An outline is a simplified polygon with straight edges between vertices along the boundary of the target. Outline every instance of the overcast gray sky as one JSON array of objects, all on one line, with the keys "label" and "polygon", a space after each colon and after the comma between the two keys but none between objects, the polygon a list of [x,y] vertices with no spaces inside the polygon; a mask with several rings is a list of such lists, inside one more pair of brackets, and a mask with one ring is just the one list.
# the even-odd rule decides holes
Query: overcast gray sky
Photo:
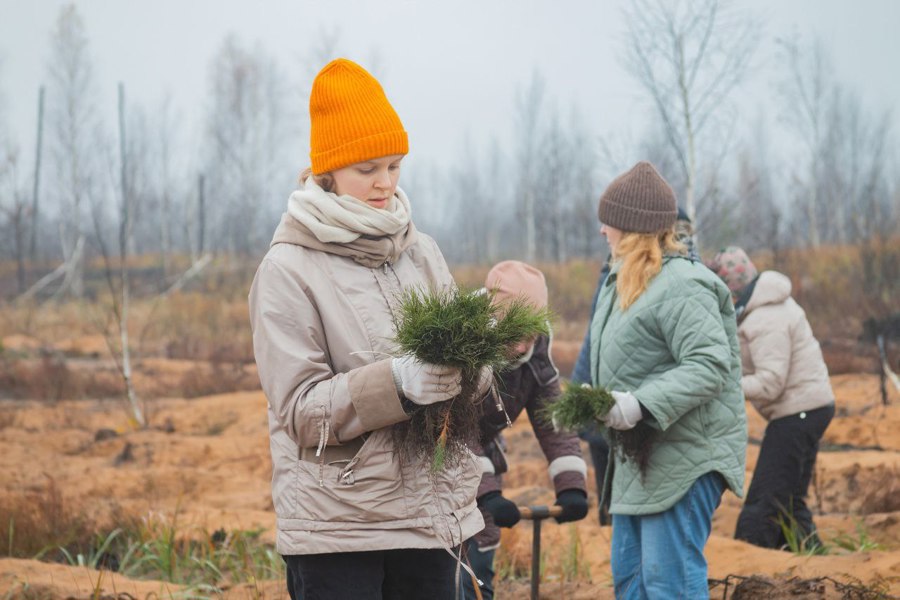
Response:
[{"label": "overcast gray sky", "polygon": [[[227,33],[234,31],[245,45],[260,44],[298,82],[306,72],[300,61],[322,33],[338,29],[341,53],[368,66],[376,65],[386,90],[410,133],[412,152],[439,161],[457,154],[466,133],[479,145],[492,135],[509,136],[515,94],[537,67],[549,84],[549,92],[565,110],[574,103],[581,108],[588,130],[603,136],[642,126],[649,114],[637,88],[621,66],[624,0],[450,0],[444,1],[364,0],[78,0],[76,4],[85,21],[99,86],[112,128],[116,82],[124,81],[130,98],[152,108],[168,92],[190,131],[200,132],[211,58]],[[878,109],[900,106],[900,0],[739,0],[738,5],[766,19],[759,59],[772,57],[775,38],[795,30],[806,36],[819,35],[830,48],[840,80],[857,87],[868,106]],[[45,76],[50,34],[63,0],[0,0],[0,93],[4,95],[3,114],[25,156],[32,154],[37,90]],[[773,73],[762,69],[741,92],[748,110],[767,110]]]}]

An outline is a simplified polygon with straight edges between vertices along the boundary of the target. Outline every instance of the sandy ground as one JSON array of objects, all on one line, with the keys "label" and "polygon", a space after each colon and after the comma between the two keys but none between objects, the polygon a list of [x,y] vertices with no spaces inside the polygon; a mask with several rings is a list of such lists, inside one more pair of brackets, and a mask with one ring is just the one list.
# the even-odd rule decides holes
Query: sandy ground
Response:
[{"label": "sandy ground", "polygon": [[[177,515],[182,532],[265,528],[264,539],[273,540],[274,517],[269,490],[270,469],[265,404],[262,392],[242,392],[190,399],[161,398],[148,402],[151,429],[132,430],[121,401],[0,402],[0,469],[3,495],[44,490],[50,480],[64,493],[67,503],[99,520],[119,510],[132,514]],[[816,484],[810,499],[825,543],[844,533],[858,538],[861,530],[882,549],[862,552],[835,549],[828,556],[800,556],[757,548],[731,539],[741,502],[728,492],[714,518],[714,531],[707,548],[710,578],[723,580],[730,575],[758,575],[777,579],[831,577],[840,581],[883,585],[892,595],[900,594],[900,393],[892,392],[890,406],[881,406],[876,375],[844,375],[831,378],[838,400],[838,415],[826,434],[816,469]],[[612,599],[609,559],[610,528],[598,526],[595,495],[592,489],[590,517],[572,526],[546,522],[542,537],[545,567],[542,598]],[[179,587],[160,582],[134,581],[112,573],[27,560],[0,559],[0,593],[4,598],[164,598],[176,595]],[[524,416],[506,435],[510,448],[511,470],[506,479],[506,495],[521,504],[553,503],[553,495],[543,458]],[[503,534],[503,569],[518,576],[499,585],[500,598],[527,598],[531,551],[531,524],[526,521]],[[225,598],[287,598],[280,580],[230,588]],[[151,364],[154,374],[178,374],[192,366],[181,361],[156,360]],[[761,439],[765,424],[749,406],[751,439]],[[783,597],[802,598],[841,598],[823,589]],[[748,484],[759,448],[751,443],[748,449]],[[723,585],[712,590],[713,598],[722,597]],[[97,432],[105,428],[109,437],[97,440]]]}]

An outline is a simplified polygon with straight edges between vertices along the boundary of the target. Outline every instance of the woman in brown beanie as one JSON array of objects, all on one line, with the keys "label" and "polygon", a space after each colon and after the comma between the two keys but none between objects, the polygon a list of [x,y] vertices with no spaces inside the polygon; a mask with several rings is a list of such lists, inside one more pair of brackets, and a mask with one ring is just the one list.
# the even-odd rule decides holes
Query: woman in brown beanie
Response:
[{"label": "woman in brown beanie", "polygon": [[782,548],[786,546],[785,528],[794,529],[805,550],[818,551],[822,547],[806,498],[814,468],[820,441],[835,412],[834,396],[820,345],[814,336],[804,310],[791,297],[792,286],[789,277],[775,271],[759,272],[742,248],[732,246],[721,250],[708,266],[720,276],[732,292],[738,316],[738,335],[742,350],[743,370],[742,387],[746,398],[768,422],[749,489],[736,526],[735,537],[761,547]]},{"label": "woman in brown beanie", "polygon": [[461,375],[458,369],[422,363],[409,356],[391,358],[396,298],[409,286],[440,289],[454,284],[446,264],[434,241],[414,228],[409,200],[398,184],[401,161],[408,151],[407,134],[378,82],[360,66],[342,58],[325,65],[313,82],[310,100],[311,134],[311,168],[304,172],[253,281],[249,299],[255,357],[267,402],[273,469],[272,492],[277,519],[277,548],[287,563],[287,586],[293,600],[346,600],[362,598],[448,600],[455,595],[458,547],[484,526],[474,498],[482,474],[473,456],[432,475],[428,466],[395,450],[392,431],[417,407],[450,399],[460,392]]},{"label": "woman in brown beanie", "polygon": [[740,384],[740,358],[733,307],[727,287],[701,263],[689,257],[684,246],[675,240],[676,202],[671,187],[648,162],[641,162],[612,182],[600,198],[599,217],[614,260],[599,297],[591,325],[591,385],[609,390],[616,402],[605,418],[613,444],[604,495],[609,494],[613,528],[611,564],[617,599],[708,599],[707,567],[703,551],[710,532],[712,515],[726,486],[742,495],[746,438],[746,420]]}]

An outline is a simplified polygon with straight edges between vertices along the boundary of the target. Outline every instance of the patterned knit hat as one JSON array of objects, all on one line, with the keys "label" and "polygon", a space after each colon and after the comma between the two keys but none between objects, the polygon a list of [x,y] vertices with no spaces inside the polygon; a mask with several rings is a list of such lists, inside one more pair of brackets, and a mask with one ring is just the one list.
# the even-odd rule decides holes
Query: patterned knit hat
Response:
[{"label": "patterned knit hat", "polygon": [[496,264],[487,274],[485,282],[485,289],[495,291],[495,301],[501,305],[517,298],[521,298],[538,309],[544,309],[548,303],[548,291],[543,272],[521,261],[509,260]]},{"label": "patterned knit hat", "polygon": [[311,167],[314,174],[322,174],[351,164],[385,156],[408,153],[408,138],[399,117],[388,101],[381,86],[375,78],[359,65],[341,57],[329,63],[319,72],[313,83],[309,105],[311,123],[310,140]]},{"label": "patterned knit hat", "polygon": [[706,265],[712,270],[724,281],[731,292],[736,293],[741,290],[758,276],[758,271],[744,250],[736,246],[729,246],[719,251]]},{"label": "patterned knit hat", "polygon": [[677,214],[677,208],[674,190],[649,162],[643,161],[638,163],[627,172],[614,179],[601,196],[599,206],[599,218],[602,223],[626,232],[655,233],[671,228],[675,222]]}]

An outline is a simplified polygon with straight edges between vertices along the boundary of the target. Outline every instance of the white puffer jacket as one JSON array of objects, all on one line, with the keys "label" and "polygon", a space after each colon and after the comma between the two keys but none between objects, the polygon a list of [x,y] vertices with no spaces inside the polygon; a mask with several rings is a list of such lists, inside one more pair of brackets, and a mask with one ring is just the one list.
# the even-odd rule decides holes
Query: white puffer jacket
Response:
[{"label": "white puffer jacket", "polygon": [[834,404],[834,396],[820,346],[813,333],[804,311],[791,297],[791,283],[788,277],[775,271],[764,271],[759,277],[739,323],[738,334],[741,346],[743,369],[742,386],[745,396],[767,421]]}]

